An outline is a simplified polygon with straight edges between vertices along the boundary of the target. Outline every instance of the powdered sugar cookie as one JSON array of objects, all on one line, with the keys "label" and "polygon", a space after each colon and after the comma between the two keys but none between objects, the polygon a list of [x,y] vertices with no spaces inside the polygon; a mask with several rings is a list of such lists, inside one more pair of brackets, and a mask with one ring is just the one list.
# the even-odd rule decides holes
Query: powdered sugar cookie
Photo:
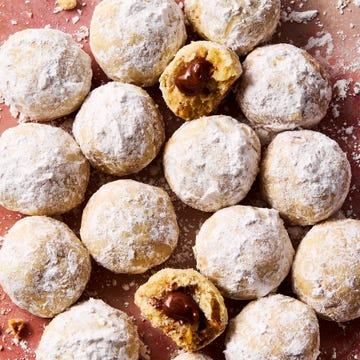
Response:
[{"label": "powdered sugar cookie", "polygon": [[160,149],[165,137],[163,119],[151,97],[139,87],[129,84],[114,82],[110,82],[93,90],[78,112],[73,125],[73,133],[83,152],[93,166],[107,173],[115,175],[122,176],[140,171],[154,159]]},{"label": "powdered sugar cookie", "polygon": [[224,46],[210,41],[194,41],[180,49],[164,71],[160,78],[160,87],[165,101],[169,108],[178,116],[186,120],[191,120],[202,116],[207,115],[213,111],[229,91],[233,83],[240,77],[242,70],[240,62],[236,54]]},{"label": "powdered sugar cookie", "polygon": [[280,19],[280,10],[281,4],[280,0],[259,0],[253,1],[231,0],[185,0],[184,5],[185,13],[194,30],[200,34],[203,38],[223,44],[233,50],[239,55],[244,55],[250,51],[259,44],[269,40],[275,31]]},{"label": "powdered sugar cookie", "polygon": [[61,312],[74,303],[81,295],[90,277],[91,267],[90,257],[87,250],[76,236],[64,223],[45,216],[33,216],[21,219],[11,228],[5,237],[3,245],[0,251],[0,282],[4,290],[15,304],[37,316],[44,317],[52,317]]},{"label": "powdered sugar cookie", "polygon": [[82,240],[96,261],[104,267],[116,273],[142,273],[166,260],[171,254],[177,244],[179,231],[173,206],[167,193],[160,188],[131,180],[119,180],[105,184],[91,197],[84,210],[82,218],[80,232]]},{"label": "powdered sugar cookie", "polygon": [[82,202],[89,178],[90,166],[73,138],[62,129],[43,124],[27,123],[6,130],[0,138],[0,203],[7,209],[30,215],[51,215],[65,213],[78,205]]},{"label": "powdered sugar cookie", "polygon": [[260,155],[260,142],[254,131],[248,126],[228,116],[214,115],[215,116],[204,117],[184,124],[174,133],[165,146],[163,161],[165,176],[171,188],[182,201],[188,205],[199,210],[211,212],[227,206],[236,204],[244,198],[250,189],[257,174]]},{"label": "powdered sugar cookie", "polygon": [[130,318],[127,314],[120,310],[113,308],[102,301],[103,300],[90,299],[82,303],[75,305],[65,312],[58,315],[46,326],[36,352],[36,359],[41,360],[70,359],[83,359],[106,360],[120,359],[123,360],[138,360],[140,344],[136,326],[132,322]]},{"label": "powdered sugar cookie", "polygon": [[326,114],[331,98],[332,91],[330,82],[325,71],[319,63],[306,51],[289,44],[283,44],[270,45],[258,48],[251,52],[243,63],[244,72],[237,91],[237,101],[245,115],[251,123],[270,131],[278,132],[303,127],[311,127],[316,125]]},{"label": "powdered sugar cookie", "polygon": [[311,130],[300,130],[296,131],[289,131],[278,134],[270,144],[265,153],[261,164],[260,177],[262,192],[269,204],[280,212],[281,216],[292,223],[300,225],[309,225],[314,224],[327,218],[340,209],[349,191],[351,176],[351,168],[346,156],[337,143],[325,135]]},{"label": "powdered sugar cookie", "polygon": [[130,83],[141,86],[149,86],[155,84],[163,70],[186,40],[186,33],[183,15],[181,10],[174,0],[134,0],[130,1],[124,0],[103,0],[95,8],[90,27],[90,46],[96,60],[109,78],[118,81]]},{"label": "powdered sugar cookie", "polygon": [[135,303],[140,309],[143,316],[149,320],[154,327],[158,327],[176,342],[179,347],[189,352],[193,352],[202,348],[211,342],[223,332],[227,324],[228,317],[224,301],[220,293],[214,285],[205,277],[193,269],[175,269],[165,268],[151,276],[146,283],[139,287],[135,294]]},{"label": "powdered sugar cookie", "polygon": [[219,210],[204,222],[197,236],[194,251],[198,269],[214,283],[225,296],[236,299],[252,299],[264,296],[277,288],[287,275],[292,263],[294,252],[291,242],[277,210],[238,205]]},{"label": "powdered sugar cookie", "polygon": [[4,99],[6,104],[10,106],[11,112],[15,116],[20,112],[20,119],[27,119],[39,121],[48,121],[69,114],[78,108],[90,90],[92,74],[90,57],[75,42],[70,35],[54,29],[26,29],[11,36],[0,48],[0,94]]},{"label": "powdered sugar cookie", "polygon": [[300,359],[315,360],[319,354],[319,325],[314,311],[307,305],[297,300],[290,297],[278,294],[259,299],[250,303],[234,318],[230,322],[227,332],[225,343],[226,348],[224,352],[226,360],[251,360],[286,359]]},{"label": "powdered sugar cookie", "polygon": [[313,227],[305,236],[298,247],[293,266],[292,272],[293,288],[300,299],[315,309],[319,315],[329,320],[344,322],[360,317],[360,294],[359,290],[360,268],[359,258],[360,242],[360,220],[343,219],[341,220],[328,221]]}]

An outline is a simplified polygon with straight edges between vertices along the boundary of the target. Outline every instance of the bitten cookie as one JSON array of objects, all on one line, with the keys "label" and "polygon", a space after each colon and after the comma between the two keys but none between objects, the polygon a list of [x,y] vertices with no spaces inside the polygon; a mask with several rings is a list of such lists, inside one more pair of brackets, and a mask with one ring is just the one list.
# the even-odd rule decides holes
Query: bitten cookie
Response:
[{"label": "bitten cookie", "polygon": [[120,176],[138,172],[150,163],[156,156],[165,138],[164,126],[162,117],[151,97],[142,89],[134,85],[115,82],[110,82],[93,90],[80,109],[76,116],[73,126],[73,133],[84,154],[93,166],[109,174]]},{"label": "bitten cookie", "polygon": [[127,360],[138,360],[140,344],[136,326],[132,322],[129,316],[125,313],[108,305],[101,300],[91,299],[76,305],[65,312],[56,316],[45,328],[38,347],[36,351],[36,360],[43,360],[72,359],[112,360],[116,359]]},{"label": "bitten cookie", "polygon": [[224,46],[213,42],[205,41],[195,41],[181,48],[177,53],[174,58],[166,68],[160,78],[160,88],[165,101],[174,114],[186,120],[191,120],[211,113],[226,95],[235,81],[240,77],[242,70],[240,62],[236,54]]},{"label": "bitten cookie", "polygon": [[298,247],[293,266],[292,273],[293,289],[300,299],[315,309],[320,316],[332,321],[343,322],[360,317],[360,294],[359,290],[360,274],[359,252],[360,248],[360,220],[344,219],[325,222],[314,226],[305,236]]},{"label": "bitten cookie", "polygon": [[75,302],[81,295],[90,277],[91,267],[90,257],[87,250],[76,236],[64,223],[45,216],[34,216],[21,219],[11,228],[5,237],[0,253],[0,282],[4,290],[15,304],[37,316],[44,317],[52,317],[63,311]]},{"label": "bitten cookie", "polygon": [[281,216],[290,222],[300,225],[312,225],[327,218],[340,209],[349,191],[351,176],[351,168],[346,156],[337,143],[322,133],[308,130],[299,130],[297,131],[289,131],[278,134],[270,144],[263,157],[260,173],[260,183],[262,192],[268,203],[280,212]]},{"label": "bitten cookie", "polygon": [[294,250],[282,220],[276,210],[238,205],[219,210],[204,222],[196,238],[194,249],[197,267],[201,273],[209,278],[220,290],[224,296],[236,299],[252,299],[264,296],[276,289],[288,274],[293,260]]},{"label": "bitten cookie", "polygon": [[0,204],[10,210],[17,211],[30,215],[51,215],[65,213],[80,204],[83,200],[84,194],[88,184],[90,168],[89,164],[83,155],[74,139],[62,129],[43,124],[27,123],[6,130],[0,138]]},{"label": "bitten cookie", "polygon": [[270,39],[279,23],[281,4],[280,0],[259,0],[253,1],[231,0],[185,0],[184,5],[185,14],[188,20],[195,31],[200,34],[203,38],[223,44],[233,50],[239,55],[245,55],[256,46]]},{"label": "bitten cookie", "polygon": [[236,204],[244,198],[250,189],[257,174],[260,157],[260,142],[254,131],[248,126],[239,122],[232,117],[220,115],[204,117],[184,124],[174,133],[165,146],[163,161],[165,176],[171,188],[184,203],[196,209],[209,212],[215,211],[223,207]]},{"label": "bitten cookie", "polygon": [[168,259],[176,246],[179,233],[175,212],[169,196],[165,191],[160,188],[131,180],[118,180],[103,185],[89,200],[83,212],[80,232],[82,240],[95,260],[104,267],[116,273],[142,273]]},{"label": "bitten cookie", "polygon": [[271,131],[278,132],[303,127],[312,127],[319,123],[326,114],[331,98],[332,91],[330,82],[326,73],[322,66],[306,51],[289,44],[280,44],[264,46],[256,49],[249,54],[243,63],[244,72],[237,89],[237,101],[247,119],[256,126]]},{"label": "bitten cookie", "polygon": [[300,359],[315,360],[319,354],[319,345],[320,341],[318,321],[314,311],[307,305],[293,298],[278,294],[259,299],[250,303],[234,318],[230,322],[226,336],[224,353],[226,360],[245,360],[254,359],[258,360],[279,359],[285,360],[296,359]]},{"label": "bitten cookie", "polygon": [[159,328],[176,342],[179,347],[187,351],[192,352],[199,350],[208,344],[223,332],[227,324],[227,311],[222,296],[215,286],[205,277],[193,269],[172,269],[166,268],[151,276],[147,282],[138,288],[135,294],[135,303],[140,309],[142,315],[150,321],[153,326]]},{"label": "bitten cookie", "polygon": [[6,104],[10,106],[13,117],[20,113],[20,120],[27,119],[39,121],[48,121],[71,113],[80,106],[90,89],[92,76],[91,61],[89,55],[83,51],[70,35],[54,29],[27,29],[18,32],[11,36],[0,48],[0,96],[4,98]]},{"label": "bitten cookie", "polygon": [[174,0],[131,0],[103,0],[95,8],[90,26],[90,46],[96,60],[108,77],[114,80],[130,83],[141,86],[150,86],[156,83],[160,75],[178,50],[186,41],[186,30],[183,15],[181,10]]}]

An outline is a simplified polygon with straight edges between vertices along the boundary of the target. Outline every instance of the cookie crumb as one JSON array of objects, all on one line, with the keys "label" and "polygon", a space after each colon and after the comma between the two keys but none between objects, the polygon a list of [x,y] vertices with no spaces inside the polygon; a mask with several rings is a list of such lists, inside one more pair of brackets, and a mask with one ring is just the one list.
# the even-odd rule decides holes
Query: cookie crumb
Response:
[{"label": "cookie crumb", "polygon": [[56,0],[58,7],[62,9],[63,10],[70,10],[75,9],[77,5],[77,1],[75,0]]},{"label": "cookie crumb", "polygon": [[15,338],[15,339],[19,340],[21,336],[21,333],[25,325],[24,321],[21,319],[9,319],[8,321],[8,325],[9,333],[11,333]]}]

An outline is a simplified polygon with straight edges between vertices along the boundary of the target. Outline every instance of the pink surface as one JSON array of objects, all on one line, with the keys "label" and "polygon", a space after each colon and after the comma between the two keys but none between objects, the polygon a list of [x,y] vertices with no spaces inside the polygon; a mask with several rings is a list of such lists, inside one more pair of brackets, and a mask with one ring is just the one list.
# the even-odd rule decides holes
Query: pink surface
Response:
[{"label": "pink surface", "polygon": [[[352,166],[353,177],[351,191],[342,210],[347,217],[360,218],[360,131],[359,127],[360,113],[360,20],[360,8],[355,1],[312,1],[283,1],[283,20],[273,38],[273,42],[289,42],[306,49],[327,68],[334,86],[334,97],[328,115],[320,124],[319,130],[336,139],[347,153]],[[54,13],[55,6],[53,0],[36,0],[24,1],[14,1],[0,2],[0,45],[6,40],[8,35],[25,28],[50,26],[72,34],[86,52],[90,53],[87,32],[94,6],[101,1],[95,0],[79,1],[77,10]],[[133,302],[133,295],[137,287],[158,269],[154,269],[143,275],[131,276],[115,275],[94,264],[92,276],[83,298],[91,296],[99,298],[135,317],[141,337],[152,360],[169,360],[177,347],[169,339],[140,318],[138,311]],[[34,351],[41,336],[44,325],[49,321],[34,316],[14,305],[0,287],[0,349],[0,359],[35,359]],[[320,359],[360,359],[360,319],[341,325],[321,320],[321,352]],[[192,253],[195,235],[201,224],[209,215],[192,209],[184,205],[171,193],[175,205],[181,232],[179,245],[174,254],[163,266],[184,268],[193,267],[195,263]],[[142,172],[132,178],[169,189],[162,175],[161,162],[159,157]],[[155,86],[148,91],[159,104],[166,123],[167,137],[183,122],[171,114],[162,101],[158,87]],[[21,318],[27,323],[20,343],[14,342],[13,336],[7,333],[7,321],[11,318]],[[7,231],[21,216],[0,207],[0,236],[4,235]],[[17,125],[17,121],[10,116],[7,106],[0,104],[0,134],[8,127]],[[224,335],[203,350],[215,360],[224,359],[222,352]],[[59,218],[67,222],[77,233],[82,209],[76,209]],[[304,11],[318,9],[318,14],[314,19],[304,22],[289,21],[295,15],[294,11]],[[88,196],[103,183],[114,179],[94,171],[88,191]],[[229,113],[235,116],[239,115],[239,110],[232,103],[231,94],[221,106],[218,112]],[[93,62],[94,75],[93,86],[95,87],[108,80]],[[246,302],[227,301],[230,317],[236,315]],[[255,186],[251,193],[244,203],[254,203],[258,197]],[[291,294],[289,285],[286,280],[278,291],[286,294]],[[64,125],[71,123],[71,119],[65,121]],[[62,126],[62,120],[55,123]]]}]

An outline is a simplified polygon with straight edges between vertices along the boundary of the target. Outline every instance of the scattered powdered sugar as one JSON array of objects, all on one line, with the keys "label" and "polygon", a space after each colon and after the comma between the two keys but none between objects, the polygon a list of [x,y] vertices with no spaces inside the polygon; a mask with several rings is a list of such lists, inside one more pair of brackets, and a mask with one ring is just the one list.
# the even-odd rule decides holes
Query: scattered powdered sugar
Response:
[{"label": "scattered powdered sugar", "polygon": [[339,79],[341,80],[337,80],[333,86],[333,91],[334,95],[337,99],[344,100],[347,96],[348,90],[349,92],[349,87],[352,81],[352,79]]},{"label": "scattered powdered sugar", "polygon": [[300,11],[302,12],[292,10],[288,13],[289,12],[283,11],[281,14],[281,21],[283,22],[287,22],[306,23],[312,20],[317,16],[318,16],[318,10],[314,10]]},{"label": "scattered powdered sugar", "polygon": [[[306,51],[311,50],[315,48],[325,48],[325,52],[327,57],[329,57],[333,54],[334,46],[332,34],[328,32],[321,31],[316,34],[316,37],[310,37],[307,42],[307,44],[303,47]],[[320,58],[319,52],[317,56],[319,56]]]}]

